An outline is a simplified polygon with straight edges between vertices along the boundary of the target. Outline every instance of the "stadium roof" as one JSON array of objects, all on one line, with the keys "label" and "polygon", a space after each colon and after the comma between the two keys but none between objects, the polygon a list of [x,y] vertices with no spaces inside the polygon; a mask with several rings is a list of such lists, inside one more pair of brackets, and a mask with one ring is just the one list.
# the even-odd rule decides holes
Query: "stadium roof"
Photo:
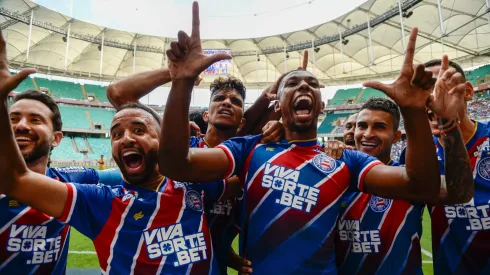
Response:
[{"label": "stadium roof", "polygon": [[[321,20],[328,22],[310,27],[297,23],[307,29],[263,37],[235,39],[213,39],[203,40],[203,49],[231,49],[233,56],[232,74],[241,79],[250,86],[255,83],[260,86],[273,81],[284,72],[298,67],[301,62],[303,48],[310,48],[309,69],[328,85],[355,83],[367,78],[390,79],[397,73],[403,60],[404,48],[397,0],[368,0],[344,14],[332,15]],[[86,22],[66,15],[71,12],[64,7],[59,8],[60,13],[37,4],[27,0],[0,0],[0,25],[8,44],[8,57],[13,67],[36,66],[39,71],[54,74],[111,81],[138,72],[165,67],[167,62],[163,53],[173,38],[143,34],[153,32],[151,27],[140,32],[118,30]],[[424,62],[447,53],[451,59],[459,61],[465,68],[490,63],[490,10],[484,0],[441,0],[441,19],[439,15],[437,0],[404,0],[402,4],[404,23],[404,33],[406,41],[411,27],[420,27],[417,45],[416,61]],[[308,1],[289,0],[279,7],[293,12],[319,4],[319,0]],[[88,9],[85,14],[94,12],[89,4],[95,1],[72,0],[76,9]],[[206,34],[211,35],[213,30],[219,33],[220,26],[210,25],[206,17],[200,20]],[[183,29],[190,30],[190,18],[182,14]],[[211,1],[201,1],[202,10],[210,10]],[[30,42],[28,43],[29,25],[32,13],[34,16]],[[114,16],[122,7],[108,9],[108,17]],[[245,14],[267,10],[256,8],[244,10]],[[70,33],[68,54],[66,56],[66,37],[69,29]],[[66,2],[70,1],[35,1],[45,4]],[[100,66],[101,46],[104,39],[102,68]],[[289,21],[299,21],[303,13],[299,13]],[[190,12],[190,1],[181,1],[187,3],[186,14]],[[215,76],[205,76],[205,82],[209,82]],[[113,3],[122,1],[108,0],[96,2]],[[73,12],[73,16],[93,20]],[[319,16],[316,20],[307,21],[311,24],[317,24]],[[370,33],[367,24],[367,18],[370,18]],[[369,42],[369,33],[372,38],[372,48]],[[136,2],[148,3],[150,0],[141,0]],[[236,6],[230,14],[237,14]],[[282,24],[272,20],[271,25]],[[271,31],[284,29],[270,27]],[[341,1],[334,1],[335,5],[341,5]],[[121,21],[128,17],[121,14]],[[226,10],[221,10],[220,14],[227,14]],[[312,50],[312,40],[316,51]],[[137,48],[134,57],[134,44]]]}]

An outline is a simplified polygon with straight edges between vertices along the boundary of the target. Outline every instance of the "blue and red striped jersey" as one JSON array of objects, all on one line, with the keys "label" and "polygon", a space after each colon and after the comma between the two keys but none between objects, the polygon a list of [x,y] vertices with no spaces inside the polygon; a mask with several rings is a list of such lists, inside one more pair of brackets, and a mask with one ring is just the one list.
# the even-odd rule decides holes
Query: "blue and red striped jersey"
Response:
[{"label": "blue and red striped jersey", "polygon": [[[430,207],[432,221],[432,239],[434,270],[436,275],[443,274],[490,274],[490,142],[490,128],[488,123],[477,122],[477,127],[473,136],[466,145],[469,155],[474,177],[475,191],[473,199],[469,203],[462,204]],[[441,173],[444,174],[444,150],[438,139],[433,138],[438,148],[437,152],[440,160]]]},{"label": "blue and red striped jersey", "polygon": [[[65,224],[2,194],[0,194],[0,246],[0,274],[64,274],[66,267],[70,227]],[[99,174],[104,172],[81,167],[64,167],[62,168],[49,168],[45,171],[47,176],[62,182],[82,182],[88,184],[97,184],[101,178]],[[110,185],[114,182],[106,182]]]},{"label": "blue and red striped jersey", "polygon": [[340,209],[340,197],[349,189],[362,190],[365,176],[372,167],[382,163],[370,156],[356,151],[345,150],[340,160],[334,160],[326,155],[316,140],[292,142],[284,141],[271,144],[259,144],[261,136],[233,138],[219,145],[228,156],[230,162],[229,175],[236,174],[241,176],[245,191],[241,212],[242,222],[240,253],[252,262],[253,272],[259,274],[336,274],[334,241],[336,220]]},{"label": "blue and red striped jersey", "polygon": [[[236,198],[231,198],[223,201],[219,200],[211,204],[207,205],[205,209],[211,234],[215,258],[219,267],[221,274],[227,274],[228,261],[229,257],[229,251],[235,238],[240,230],[239,225],[236,221],[237,209]],[[202,137],[191,137],[190,142],[190,148],[208,148],[208,146]],[[225,181],[225,187],[226,185],[226,179]]]},{"label": "blue and red striped jersey", "polygon": [[197,184],[175,182],[169,179],[165,178],[159,187],[157,192],[123,182],[117,186],[95,185],[82,185],[74,183],[67,183],[69,195],[63,216],[60,220],[69,224],[93,241],[97,254],[101,270],[105,274],[219,274],[214,257],[207,221],[204,213],[205,201],[216,200],[221,194],[224,187],[213,183]]},{"label": "blue and red striped jersey", "polygon": [[[346,192],[341,201],[341,209],[337,227],[338,233],[336,238],[337,264],[340,274],[423,274],[422,269],[420,238],[422,233],[422,216],[425,204],[421,203],[412,203],[401,200],[392,200],[361,192]],[[397,162],[391,161],[389,165],[394,166],[400,166]]]}]

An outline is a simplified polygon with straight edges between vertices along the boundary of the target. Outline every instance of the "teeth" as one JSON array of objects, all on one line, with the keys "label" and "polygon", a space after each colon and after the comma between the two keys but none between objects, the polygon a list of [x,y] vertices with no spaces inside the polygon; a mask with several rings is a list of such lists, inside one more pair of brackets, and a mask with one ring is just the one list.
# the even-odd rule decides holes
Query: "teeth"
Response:
[{"label": "teeth", "polygon": [[15,139],[18,141],[30,141],[30,139],[25,137],[19,137]]},{"label": "teeth", "polygon": [[361,144],[364,146],[372,146],[373,147],[378,145],[375,143],[362,142]]},{"label": "teeth", "polygon": [[123,153],[123,156],[127,156],[135,154],[140,154],[138,152],[134,151],[130,151]]}]

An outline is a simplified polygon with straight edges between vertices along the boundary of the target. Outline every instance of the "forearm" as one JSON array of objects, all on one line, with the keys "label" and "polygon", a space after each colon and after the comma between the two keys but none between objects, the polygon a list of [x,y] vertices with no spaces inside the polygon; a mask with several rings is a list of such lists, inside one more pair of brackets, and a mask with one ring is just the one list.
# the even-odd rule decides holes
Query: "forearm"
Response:
[{"label": "forearm", "polygon": [[188,114],[193,86],[193,80],[175,80],[172,84],[163,116],[163,122],[161,132],[159,151],[159,167],[162,174],[171,178],[180,170],[185,171],[188,164],[189,144],[190,135]]},{"label": "forearm", "polygon": [[465,203],[471,200],[474,194],[474,184],[470,161],[459,127],[442,135],[441,136],[444,147],[444,159],[445,183],[446,181],[445,191],[440,196],[438,204],[452,204]]},{"label": "forearm", "polygon": [[[244,114],[245,122],[245,126],[239,131],[238,135],[243,136],[251,134],[254,134],[254,130],[258,128],[263,120],[264,116],[269,112],[270,99],[266,95],[262,94],[254,103],[251,107],[247,109]],[[260,131],[261,129],[265,124],[260,127]]]},{"label": "forearm", "polygon": [[416,194],[429,198],[434,198],[439,194],[440,180],[437,157],[431,132],[424,109],[416,109],[402,108],[401,111],[404,119],[407,138],[406,163],[406,171],[411,190]]},{"label": "forearm", "polygon": [[148,94],[156,88],[165,84],[171,82],[170,73],[168,69],[161,69],[157,70],[135,74],[121,80],[108,86],[107,91],[107,96],[112,105],[117,109],[122,105],[131,102],[137,102],[141,98]]},{"label": "forearm", "polygon": [[10,121],[10,117],[9,117],[7,101],[6,100],[0,104],[0,127],[3,133],[0,137],[0,177],[2,180],[0,186],[0,193],[11,195],[17,190],[19,180],[28,170],[16,142]]}]

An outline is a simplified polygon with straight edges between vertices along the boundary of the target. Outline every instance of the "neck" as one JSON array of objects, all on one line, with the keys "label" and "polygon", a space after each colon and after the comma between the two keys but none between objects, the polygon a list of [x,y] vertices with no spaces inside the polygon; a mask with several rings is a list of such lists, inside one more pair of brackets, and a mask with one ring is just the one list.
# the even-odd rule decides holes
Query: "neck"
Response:
[{"label": "neck", "polygon": [[163,177],[160,173],[156,172],[157,173],[154,173],[152,177],[143,184],[136,185],[139,187],[154,191],[157,191],[158,188],[164,179],[164,175]]},{"label": "neck", "polygon": [[388,165],[390,163],[391,159],[391,155],[389,154],[385,156],[379,156],[378,158],[383,164]]},{"label": "neck", "polygon": [[38,173],[44,175],[45,175],[47,167],[49,156],[50,155],[46,155],[46,156],[34,161],[26,163],[26,165],[28,168],[30,170],[36,173]]},{"label": "neck", "polygon": [[208,146],[212,148],[229,139],[236,136],[237,130],[238,129],[232,128],[228,130],[223,130],[217,129],[214,125],[210,124],[209,125],[207,131],[204,138]]},{"label": "neck", "polygon": [[302,132],[292,131],[288,129],[285,129],[285,134],[284,136],[286,141],[301,140],[309,140],[317,138],[317,129],[315,128],[304,132]]},{"label": "neck", "polygon": [[472,137],[476,127],[476,123],[469,118],[469,116],[465,115],[463,119],[461,121],[460,127],[462,134],[462,135],[465,145]]}]

